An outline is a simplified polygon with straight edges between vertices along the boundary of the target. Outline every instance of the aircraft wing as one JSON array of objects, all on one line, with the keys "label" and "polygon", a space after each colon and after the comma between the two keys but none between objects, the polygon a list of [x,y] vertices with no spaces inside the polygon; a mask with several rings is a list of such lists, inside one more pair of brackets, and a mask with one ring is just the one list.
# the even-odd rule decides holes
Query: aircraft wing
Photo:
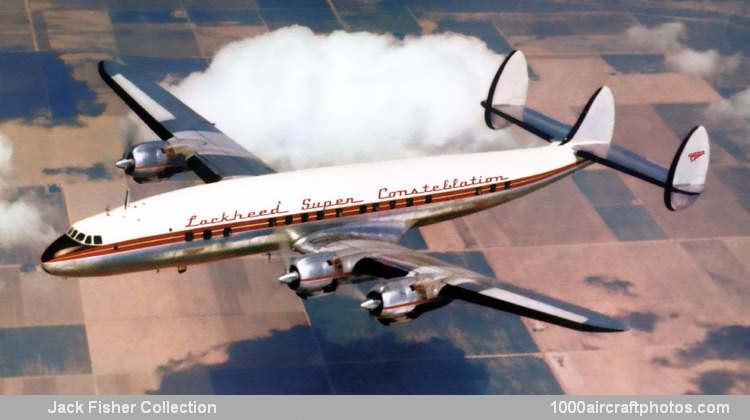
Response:
[{"label": "aircraft wing", "polygon": [[425,285],[438,290],[441,295],[455,298],[584,331],[608,332],[623,331],[628,329],[622,322],[607,316],[527,289],[521,288],[452,264],[429,255],[395,244],[378,240],[355,239],[332,242],[321,248],[321,252],[332,252],[339,256],[339,260],[355,275],[364,275],[401,280],[413,278],[412,289]]},{"label": "aircraft wing", "polygon": [[149,127],[152,131],[171,146],[174,152],[183,155],[188,166],[205,182],[215,182],[228,177],[261,175],[275,172],[269,166],[219,130],[212,124],[158,84],[140,75],[125,65],[109,61],[100,61],[99,66],[99,73],[104,80],[115,92]]}]

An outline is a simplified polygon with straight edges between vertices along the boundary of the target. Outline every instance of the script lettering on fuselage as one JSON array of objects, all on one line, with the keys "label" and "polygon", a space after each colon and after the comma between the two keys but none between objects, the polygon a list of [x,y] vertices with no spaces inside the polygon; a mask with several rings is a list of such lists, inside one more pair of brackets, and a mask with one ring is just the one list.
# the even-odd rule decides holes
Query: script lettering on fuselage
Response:
[{"label": "script lettering on fuselage", "polygon": [[197,215],[192,215],[189,219],[185,227],[194,227],[235,221],[249,219],[262,216],[269,216],[271,215],[288,213],[288,210],[281,210],[281,201],[278,201],[276,206],[269,209],[265,209],[249,211],[242,211],[236,210],[232,213],[223,212],[221,216],[208,219],[199,219]]},{"label": "script lettering on fuselage", "polygon": [[417,187],[402,189],[390,189],[386,187],[378,189],[378,198],[383,199],[389,199],[406,197],[434,192],[445,191],[479,185],[506,181],[510,178],[503,176],[499,176],[481,177],[473,176],[469,179],[460,179],[456,178],[450,179],[445,179],[442,184],[427,184]]},{"label": "script lettering on fuselage", "polygon": [[348,197],[344,198],[338,198],[334,200],[330,200],[316,201],[310,198],[306,198],[302,200],[301,210],[321,210],[325,211],[327,208],[344,205],[351,204],[362,203],[364,200],[357,200],[352,197]]},{"label": "script lettering on fuselage", "polygon": [[[401,189],[394,189],[385,187],[378,189],[378,199],[385,199],[404,198],[412,196],[464,188],[502,182],[510,178],[503,176],[472,176],[471,178],[463,179],[456,178],[443,180],[442,184],[426,184],[416,187]],[[288,213],[288,211],[280,209],[282,202],[278,201],[274,208],[251,211],[243,211],[223,212],[221,216],[210,218],[200,218],[196,215],[192,215],[185,226],[188,228],[237,221],[259,217]],[[324,200],[309,198],[304,198],[301,202],[300,211],[324,211],[330,208],[335,208],[347,205],[362,203],[365,201],[350,196],[346,197]]]}]

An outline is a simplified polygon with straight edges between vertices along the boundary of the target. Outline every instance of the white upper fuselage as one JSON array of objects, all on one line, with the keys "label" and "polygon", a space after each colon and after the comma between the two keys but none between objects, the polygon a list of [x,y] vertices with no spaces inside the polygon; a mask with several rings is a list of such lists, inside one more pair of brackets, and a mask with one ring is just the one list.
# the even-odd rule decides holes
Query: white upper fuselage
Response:
[{"label": "white upper fuselage", "polygon": [[575,156],[568,147],[553,145],[528,149],[430,157],[318,168],[253,177],[244,177],[191,187],[157,195],[84,219],[73,224],[73,228],[88,235],[101,235],[104,245],[143,237],[219,225],[228,221],[248,221],[267,218],[275,213],[279,216],[339,208],[363,203],[386,202],[392,199],[416,197],[469,187],[504,182],[545,172],[577,162]]}]

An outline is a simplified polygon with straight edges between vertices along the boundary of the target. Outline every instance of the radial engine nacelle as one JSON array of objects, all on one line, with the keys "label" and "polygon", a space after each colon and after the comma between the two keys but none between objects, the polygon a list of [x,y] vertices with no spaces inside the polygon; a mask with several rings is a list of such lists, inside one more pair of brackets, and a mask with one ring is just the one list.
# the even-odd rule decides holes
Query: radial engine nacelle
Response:
[{"label": "radial engine nacelle", "polygon": [[333,292],[337,288],[339,279],[348,275],[344,271],[335,253],[329,252],[323,252],[315,254],[311,254],[297,259],[292,262],[288,268],[288,272],[280,277],[279,281],[285,284],[302,297],[316,296]]},{"label": "radial engine nacelle", "polygon": [[163,181],[177,173],[189,170],[183,155],[174,152],[172,148],[163,141],[160,140],[141,143],[134,146],[124,154],[123,158],[114,164],[139,183]]},{"label": "radial engine nacelle", "polygon": [[385,284],[376,286],[367,293],[367,298],[360,306],[384,324],[401,323],[409,322],[428,310],[434,309],[447,303],[448,299],[440,294],[439,282],[428,279],[420,279],[416,276],[407,276],[401,278],[391,279]]}]

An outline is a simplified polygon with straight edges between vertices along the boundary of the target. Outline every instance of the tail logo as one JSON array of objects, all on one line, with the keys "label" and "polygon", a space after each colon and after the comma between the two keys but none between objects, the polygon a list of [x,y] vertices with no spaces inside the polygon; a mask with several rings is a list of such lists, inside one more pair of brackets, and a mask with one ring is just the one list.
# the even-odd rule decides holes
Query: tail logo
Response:
[{"label": "tail logo", "polygon": [[699,151],[693,152],[688,154],[688,156],[691,162],[693,162],[695,161],[705,154],[705,151],[701,150]]}]

